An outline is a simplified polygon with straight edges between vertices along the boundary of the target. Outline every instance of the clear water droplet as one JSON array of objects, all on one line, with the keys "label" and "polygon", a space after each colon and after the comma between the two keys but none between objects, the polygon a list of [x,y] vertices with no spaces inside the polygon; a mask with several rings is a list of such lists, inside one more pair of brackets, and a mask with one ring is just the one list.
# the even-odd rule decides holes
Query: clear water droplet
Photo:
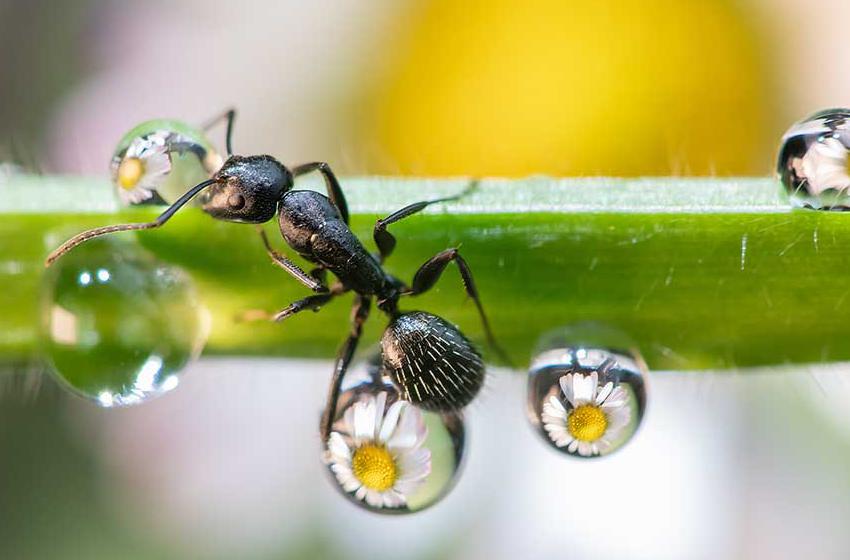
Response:
[{"label": "clear water droplet", "polygon": [[547,443],[560,452],[580,458],[590,458],[608,455],[621,448],[634,436],[644,414],[646,404],[645,367],[640,356],[626,346],[611,346],[601,344],[599,340],[607,340],[614,344],[623,338],[618,335],[608,336],[612,331],[595,327],[577,327],[552,334],[545,338],[533,360],[529,371],[527,404],[530,421],[535,429]]},{"label": "clear water droplet", "polygon": [[70,389],[104,407],[124,406],[140,403],[175,388],[187,363],[200,353],[206,336],[206,312],[199,303],[192,282],[181,269],[159,262],[136,244],[103,238],[81,246],[66,255],[46,272],[42,307],[43,351],[54,373]]},{"label": "clear water droplet", "polygon": [[850,147],[850,109],[829,109],[817,113],[793,125],[783,136],[777,166],[777,172],[792,204],[799,207],[834,210],[850,210],[850,172],[848,154]]},{"label": "clear water droplet", "polygon": [[465,448],[465,427],[460,413],[441,413],[425,411],[404,400],[386,375],[381,374],[377,356],[371,361],[352,367],[343,380],[332,432],[324,451],[324,460],[333,483],[350,501],[367,510],[387,514],[400,514],[418,512],[438,502],[453,486],[460,472]]},{"label": "clear water droplet", "polygon": [[158,205],[171,204],[190,187],[208,178],[222,166],[222,158],[201,129],[179,121],[158,119],[142,123],[131,130],[120,140],[111,162],[112,179],[119,199],[124,205]]}]

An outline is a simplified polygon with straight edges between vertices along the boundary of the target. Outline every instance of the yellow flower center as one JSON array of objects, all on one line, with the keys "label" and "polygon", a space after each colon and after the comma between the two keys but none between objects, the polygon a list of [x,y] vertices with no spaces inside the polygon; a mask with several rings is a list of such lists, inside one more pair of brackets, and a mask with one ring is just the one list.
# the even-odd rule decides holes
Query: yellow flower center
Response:
[{"label": "yellow flower center", "polygon": [[356,450],[352,458],[352,469],[355,476],[365,487],[381,492],[388,490],[393,486],[397,478],[398,471],[395,461],[387,449],[382,445],[367,444]]},{"label": "yellow flower center", "polygon": [[120,187],[126,190],[132,190],[141,178],[144,172],[144,164],[140,158],[125,158],[121,163],[118,170],[117,179]]},{"label": "yellow flower center", "polygon": [[590,404],[586,404],[578,407],[571,411],[568,417],[567,423],[568,431],[575,439],[585,442],[592,442],[597,440],[603,436],[608,426],[608,420],[604,412],[597,406]]}]

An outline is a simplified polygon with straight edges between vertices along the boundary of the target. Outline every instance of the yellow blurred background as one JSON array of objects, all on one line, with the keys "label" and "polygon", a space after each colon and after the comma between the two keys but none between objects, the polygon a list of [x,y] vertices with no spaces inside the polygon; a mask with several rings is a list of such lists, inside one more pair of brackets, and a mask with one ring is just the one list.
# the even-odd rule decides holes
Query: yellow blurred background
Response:
[{"label": "yellow blurred background", "polygon": [[737,2],[721,1],[622,0],[615,2],[593,2],[496,0],[463,2],[437,0],[419,5],[395,31],[393,55],[369,91],[367,116],[358,123],[391,163],[376,166],[377,171],[413,174],[516,176],[543,173],[557,175],[720,175],[764,173],[778,130],[769,123],[779,104],[762,31]]}]

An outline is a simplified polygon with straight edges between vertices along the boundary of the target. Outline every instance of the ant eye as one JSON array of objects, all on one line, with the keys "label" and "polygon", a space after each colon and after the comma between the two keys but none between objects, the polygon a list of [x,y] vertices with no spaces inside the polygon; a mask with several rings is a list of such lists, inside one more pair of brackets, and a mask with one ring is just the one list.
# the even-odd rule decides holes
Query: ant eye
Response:
[{"label": "ant eye", "polygon": [[228,197],[228,204],[231,209],[236,210],[240,210],[245,206],[246,202],[245,197],[241,194],[233,194]]}]

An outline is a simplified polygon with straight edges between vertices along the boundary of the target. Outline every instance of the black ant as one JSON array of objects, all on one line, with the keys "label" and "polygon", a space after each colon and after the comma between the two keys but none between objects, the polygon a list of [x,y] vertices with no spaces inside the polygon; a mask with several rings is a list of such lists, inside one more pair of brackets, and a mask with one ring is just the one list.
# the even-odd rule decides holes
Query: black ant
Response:
[{"label": "black ant", "polygon": [[[422,294],[434,286],[449,263],[453,262],[458,266],[466,292],[476,305],[488,341],[506,362],[504,355],[495,342],[468,265],[455,248],[445,250],[428,259],[416,272],[409,286],[387,273],[382,265],[395,248],[396,240],[386,227],[437,203],[455,200],[465,194],[411,204],[376,222],[373,235],[379,253],[371,255],[349,228],[349,211],[339,183],[327,162],[314,162],[287,168],[270,155],[234,156],[230,145],[236,111],[230,110],[223,116],[227,121],[226,143],[228,159],[212,177],[191,188],[152,222],[105,226],[80,233],[64,243],[47,257],[47,266],[81,243],[103,235],[123,231],[160,228],[186,203],[203,191],[202,209],[216,219],[260,225],[278,216],[282,237],[291,248],[317,267],[309,273],[272,248],[264,232],[259,230],[265,248],[272,261],[315,293],[290,304],[273,317],[277,322],[307,309],[317,311],[335,297],[350,291],[355,293],[350,334],[338,352],[321,427],[323,439],[327,439],[332,427],[341,381],[352,359],[374,297],[378,307],[391,319],[381,339],[382,366],[407,400],[423,409],[440,412],[457,411],[469,404],[481,388],[484,380],[484,365],[478,351],[458,329],[438,316],[422,311],[402,312],[397,308],[400,297]],[[310,190],[293,190],[294,178],[316,171],[323,176],[328,196]],[[339,280],[328,288],[326,282],[327,270]]]}]

